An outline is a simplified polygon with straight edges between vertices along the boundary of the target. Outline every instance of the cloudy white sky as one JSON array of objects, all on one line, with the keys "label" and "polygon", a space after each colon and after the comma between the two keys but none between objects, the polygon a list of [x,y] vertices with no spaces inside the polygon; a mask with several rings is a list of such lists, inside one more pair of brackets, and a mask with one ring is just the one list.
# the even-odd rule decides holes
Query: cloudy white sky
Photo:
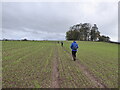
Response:
[{"label": "cloudy white sky", "polygon": [[101,1],[93,0],[95,1],[91,0],[92,1],[80,2],[2,2],[2,38],[15,39],[21,39],[25,38],[33,40],[33,39],[38,40],[65,40],[65,35],[67,30],[68,31],[70,26],[80,23],[91,23],[92,25],[95,23],[97,24],[98,28],[98,29],[101,33],[101,35],[106,35],[110,37],[112,41],[118,41],[118,1],[109,0],[112,2],[106,1]]}]

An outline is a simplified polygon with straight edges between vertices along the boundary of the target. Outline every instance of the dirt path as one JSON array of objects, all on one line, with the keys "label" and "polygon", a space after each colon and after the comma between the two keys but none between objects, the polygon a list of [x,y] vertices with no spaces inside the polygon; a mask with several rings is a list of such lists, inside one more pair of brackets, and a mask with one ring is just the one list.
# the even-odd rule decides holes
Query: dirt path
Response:
[{"label": "dirt path", "polygon": [[[93,72],[90,72],[86,66],[80,63],[80,61],[77,57],[77,61],[76,59],[75,63],[80,69],[91,81],[91,82],[96,86],[91,88],[107,88],[107,86],[102,83],[99,79],[94,76],[95,75],[91,73]],[[68,53],[71,59],[72,59],[71,53],[64,48],[64,49],[67,53],[67,55]]]},{"label": "dirt path", "polygon": [[58,49],[56,48],[55,47],[54,52],[53,64],[52,69],[52,81],[51,85],[52,83],[51,87],[54,88],[60,88],[59,83],[59,78],[58,80],[59,76],[58,65]]}]

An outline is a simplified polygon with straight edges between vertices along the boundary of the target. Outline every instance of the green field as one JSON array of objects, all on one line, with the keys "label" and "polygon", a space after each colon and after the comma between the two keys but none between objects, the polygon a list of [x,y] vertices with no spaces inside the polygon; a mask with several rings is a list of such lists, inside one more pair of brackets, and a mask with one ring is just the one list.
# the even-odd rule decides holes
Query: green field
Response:
[{"label": "green field", "polygon": [[72,60],[71,53],[70,44],[73,42],[69,41],[64,41],[64,45],[63,47],[58,43],[54,41],[3,41],[2,44],[2,68],[3,66],[2,73],[2,84],[3,88],[117,88],[118,86],[118,44],[116,44],[101,42],[78,41],[79,48],[77,54],[77,60],[75,61]]}]

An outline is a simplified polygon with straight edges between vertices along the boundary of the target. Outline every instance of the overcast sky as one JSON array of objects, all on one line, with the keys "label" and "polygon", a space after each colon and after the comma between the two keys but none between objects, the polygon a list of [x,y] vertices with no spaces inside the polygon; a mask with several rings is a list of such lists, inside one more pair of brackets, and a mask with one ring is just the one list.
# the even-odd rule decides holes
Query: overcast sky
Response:
[{"label": "overcast sky", "polygon": [[65,35],[67,31],[68,31],[70,26],[80,23],[91,23],[93,26],[94,22],[96,25],[97,23],[98,29],[101,33],[101,35],[106,35],[110,37],[112,41],[118,41],[118,3],[116,2],[3,2],[2,5],[2,38],[15,39],[23,39],[23,38],[39,40],[65,40]]}]

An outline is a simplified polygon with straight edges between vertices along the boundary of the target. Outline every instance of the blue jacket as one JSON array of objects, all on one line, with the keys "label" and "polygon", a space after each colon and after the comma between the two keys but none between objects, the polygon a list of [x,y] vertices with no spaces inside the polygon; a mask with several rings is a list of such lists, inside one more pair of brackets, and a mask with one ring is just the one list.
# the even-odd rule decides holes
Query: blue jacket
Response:
[{"label": "blue jacket", "polygon": [[71,47],[72,51],[76,51],[78,50],[74,50],[73,47],[75,45],[76,45],[78,49],[78,45],[75,41],[71,44],[70,49]]}]

